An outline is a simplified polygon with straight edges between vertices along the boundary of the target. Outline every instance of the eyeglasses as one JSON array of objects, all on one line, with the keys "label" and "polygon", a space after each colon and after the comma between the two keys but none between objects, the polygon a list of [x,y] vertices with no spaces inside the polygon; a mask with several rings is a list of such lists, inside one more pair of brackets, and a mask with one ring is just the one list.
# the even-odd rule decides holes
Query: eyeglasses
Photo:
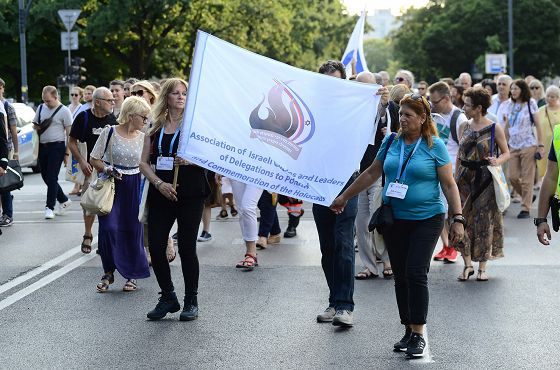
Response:
[{"label": "eyeglasses", "polygon": [[443,97],[436,101],[435,100],[431,100],[429,101],[433,104],[432,105],[438,104],[444,99],[445,99],[446,96],[443,96]]},{"label": "eyeglasses", "polygon": [[537,90],[541,88],[537,86],[536,86],[530,87],[531,90]]},{"label": "eyeglasses", "polygon": [[143,119],[143,123],[146,124],[148,122],[148,118],[149,117],[145,116],[139,114],[135,114],[138,116],[142,118]]},{"label": "eyeglasses", "polygon": [[111,104],[115,104],[116,100],[112,98],[108,99],[102,98],[97,98],[97,99],[106,101],[110,103]]},{"label": "eyeglasses", "polygon": [[80,94],[71,93],[70,96],[74,97],[78,97],[79,95]]},{"label": "eyeglasses", "polygon": [[138,96],[140,97],[144,95],[144,90],[140,89],[141,90],[131,91],[131,95],[134,96]]}]

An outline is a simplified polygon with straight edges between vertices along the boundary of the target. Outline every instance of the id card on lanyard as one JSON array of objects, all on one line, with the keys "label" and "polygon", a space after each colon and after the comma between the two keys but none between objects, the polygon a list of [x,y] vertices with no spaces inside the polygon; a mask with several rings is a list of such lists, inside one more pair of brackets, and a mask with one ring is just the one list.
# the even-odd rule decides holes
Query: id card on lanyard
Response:
[{"label": "id card on lanyard", "polygon": [[386,192],[386,196],[399,199],[403,199],[406,197],[408,186],[403,183],[405,179],[407,166],[420,144],[422,138],[420,137],[417,141],[415,146],[413,150],[406,160],[404,162],[404,150],[405,144],[403,139],[401,139],[401,147],[399,165],[397,172],[397,176],[394,182],[389,183]]},{"label": "id card on lanyard", "polygon": [[179,127],[176,130],[170,144],[168,156],[163,156],[162,145],[162,141],[165,129],[162,127],[160,132],[158,144],[158,155],[156,165],[156,170],[173,170],[174,166],[174,158],[172,154],[174,143],[180,131]]}]

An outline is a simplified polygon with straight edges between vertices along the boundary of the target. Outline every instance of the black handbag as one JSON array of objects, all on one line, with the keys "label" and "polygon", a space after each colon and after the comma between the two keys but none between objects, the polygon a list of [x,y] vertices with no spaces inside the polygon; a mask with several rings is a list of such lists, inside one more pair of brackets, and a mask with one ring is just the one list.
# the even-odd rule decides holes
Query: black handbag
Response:
[{"label": "black handbag", "polygon": [[558,198],[554,195],[550,197],[549,201],[549,205],[551,213],[552,224],[554,232],[558,232],[560,229],[560,203]]},{"label": "black handbag", "polygon": [[[379,234],[383,234],[383,230],[393,225],[394,221],[392,208],[390,204],[386,204],[382,202],[381,206],[373,213],[368,225],[368,229],[371,233],[376,229]],[[395,133],[392,133],[388,140],[383,158],[383,162],[385,161],[388,151],[393,142],[396,135]],[[384,185],[384,174],[382,174],[382,188]]]},{"label": "black handbag", "polygon": [[24,184],[24,179],[21,168],[19,164],[18,160],[9,160],[7,168],[5,174],[2,176],[0,176],[0,193],[4,193],[12,191],[18,189],[22,188]]}]

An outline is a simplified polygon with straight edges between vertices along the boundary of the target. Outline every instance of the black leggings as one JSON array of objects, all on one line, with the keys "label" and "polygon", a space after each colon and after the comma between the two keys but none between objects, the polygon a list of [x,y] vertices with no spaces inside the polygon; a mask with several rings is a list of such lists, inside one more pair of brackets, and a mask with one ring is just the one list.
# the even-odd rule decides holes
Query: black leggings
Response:
[{"label": "black leggings", "polygon": [[443,227],[444,215],[440,214],[423,220],[406,220],[396,219],[393,226],[383,234],[394,274],[396,298],[402,325],[421,325],[426,323],[429,301],[428,276],[431,258],[436,244]]},{"label": "black leggings", "polygon": [[200,197],[178,198],[178,202],[171,202],[165,198],[154,189],[150,189],[148,204],[149,208],[148,215],[148,241],[153,269],[162,292],[170,292],[175,290],[171,278],[170,268],[166,253],[169,234],[176,219],[178,224],[178,247],[180,256],[185,288],[185,296],[197,296],[199,273],[199,264],[196,250],[197,234],[204,206],[204,198]]}]

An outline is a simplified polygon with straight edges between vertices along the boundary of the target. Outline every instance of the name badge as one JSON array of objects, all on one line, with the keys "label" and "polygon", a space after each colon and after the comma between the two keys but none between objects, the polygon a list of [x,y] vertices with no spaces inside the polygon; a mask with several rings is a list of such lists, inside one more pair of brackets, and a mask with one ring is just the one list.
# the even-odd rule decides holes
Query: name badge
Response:
[{"label": "name badge", "polygon": [[159,170],[173,170],[174,166],[174,158],[172,157],[167,157],[159,156],[161,157],[157,157],[156,169]]},{"label": "name badge", "polygon": [[404,199],[406,195],[408,189],[408,185],[397,183],[390,183],[388,186],[386,193],[386,196],[400,199]]}]

